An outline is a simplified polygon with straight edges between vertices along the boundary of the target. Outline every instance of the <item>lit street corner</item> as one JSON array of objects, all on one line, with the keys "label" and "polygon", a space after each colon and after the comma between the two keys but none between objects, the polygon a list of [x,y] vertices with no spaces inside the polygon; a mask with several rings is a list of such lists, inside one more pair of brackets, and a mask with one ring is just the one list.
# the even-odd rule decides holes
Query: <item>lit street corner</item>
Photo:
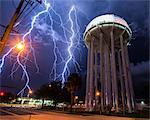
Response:
[{"label": "lit street corner", "polygon": [[5,116],[1,116],[0,120],[1,119],[2,120],[149,120],[147,119],[133,118],[129,118],[117,117],[97,115],[87,116],[82,116],[70,115],[66,115],[59,113],[54,113],[48,112],[50,113],[44,114],[32,115],[30,118],[30,115],[25,115],[19,116],[21,115],[13,116],[9,115],[4,117]]},{"label": "lit street corner", "polygon": [[0,110],[0,120],[147,120],[149,119],[141,118],[136,118],[120,117],[111,116],[97,115],[91,115],[89,114],[85,115],[68,114],[53,112],[37,110],[33,110],[17,108],[5,107],[1,107]]}]

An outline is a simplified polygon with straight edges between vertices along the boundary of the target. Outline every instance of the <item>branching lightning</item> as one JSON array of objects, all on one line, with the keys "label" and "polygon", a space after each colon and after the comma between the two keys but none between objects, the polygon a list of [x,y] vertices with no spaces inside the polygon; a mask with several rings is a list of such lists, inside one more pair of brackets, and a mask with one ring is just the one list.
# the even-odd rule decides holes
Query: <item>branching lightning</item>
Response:
[{"label": "branching lightning", "polygon": [[[41,35],[31,33],[35,30],[41,32],[47,37],[48,41],[47,45],[53,45],[53,53],[48,53],[49,55],[53,55],[54,59],[52,63],[52,68],[48,69],[50,70],[49,79],[52,80],[62,80],[63,85],[66,80],[66,79],[71,72],[77,72],[81,70],[80,65],[78,62],[77,57],[74,53],[75,53],[79,52],[82,45],[80,42],[80,29],[78,23],[76,9],[74,5],[71,7],[65,19],[54,9],[54,4],[51,4],[45,0],[42,5],[43,10],[34,15],[30,24],[27,24],[29,28],[25,34],[21,34],[22,36],[21,43],[25,45],[26,51],[22,50],[19,51],[15,57],[11,54],[14,49],[16,49],[16,45],[10,48],[7,53],[2,56],[0,66],[0,72],[1,74],[4,64],[5,66],[5,61],[6,57],[11,56],[12,56],[12,59],[16,59],[16,61],[12,66],[11,74],[10,75],[13,80],[15,74],[21,67],[22,71],[21,79],[22,79],[26,80],[25,84],[21,90],[19,91],[17,95],[21,95],[26,89],[31,90],[30,85],[29,87],[30,78],[28,70],[28,62],[33,62],[35,65],[36,69],[36,73],[40,73],[40,67],[39,67],[35,52],[35,49],[33,45],[37,39],[37,37],[39,42],[44,42],[42,38],[38,37]],[[62,32],[62,34],[59,33],[58,28],[55,27],[55,24],[59,25],[59,27]],[[30,54],[32,54],[33,58],[32,57],[33,61],[29,59]],[[18,25],[22,22],[18,22],[17,26],[20,26]],[[60,48],[59,44],[62,44],[62,47]],[[54,17],[54,14],[56,18],[57,16],[57,21]],[[41,18],[41,15],[45,16]]]},{"label": "branching lightning", "polygon": [[71,31],[72,33],[70,39],[69,37],[70,41],[70,45],[68,47],[68,51],[69,55],[68,59],[65,64],[62,74],[62,81],[64,84],[65,80],[65,72],[68,70],[69,71],[68,65],[71,60],[72,60],[73,56],[71,49],[73,45],[73,40],[75,36],[75,34],[73,26],[73,21],[71,17],[71,14],[74,9],[75,9],[73,5],[71,9],[69,12],[69,20],[71,24]]}]

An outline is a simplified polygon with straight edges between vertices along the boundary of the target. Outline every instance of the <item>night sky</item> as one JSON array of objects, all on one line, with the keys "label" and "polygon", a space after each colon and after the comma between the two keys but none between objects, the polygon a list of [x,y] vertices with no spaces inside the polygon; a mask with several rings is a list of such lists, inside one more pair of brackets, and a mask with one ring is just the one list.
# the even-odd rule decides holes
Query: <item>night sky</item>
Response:
[{"label": "night sky", "polygon": [[[126,20],[133,32],[133,36],[129,47],[129,55],[131,64],[131,68],[133,83],[135,94],[137,98],[144,98],[148,97],[149,77],[149,24],[149,0],[52,0],[47,0],[51,3],[53,3],[53,9],[61,16],[66,28],[70,30],[70,24],[71,23],[67,22],[69,10],[71,9],[72,5],[74,5],[76,9],[76,14],[78,25],[79,26],[74,28],[76,33],[79,27],[79,32],[75,38],[75,39],[80,41],[80,45],[75,48],[73,53],[81,68],[79,72],[82,76],[83,80],[83,86],[81,91],[85,90],[85,84],[87,56],[87,49],[84,44],[83,39],[83,34],[88,23],[94,18],[100,15],[108,13],[116,14]],[[54,45],[51,40],[52,38],[46,30],[48,29],[51,23],[45,14],[40,16],[39,22],[36,24],[34,29],[32,30],[31,37],[33,41],[33,46],[35,50],[35,54],[37,62],[40,72],[38,73],[33,61],[34,61],[33,56],[29,54],[30,63],[28,60],[27,64],[28,71],[30,78],[30,82],[29,84],[33,91],[39,88],[43,84],[50,82],[53,78],[53,73],[50,77],[50,72],[53,66],[54,60],[54,56],[53,51]],[[15,74],[14,72],[14,77],[12,80],[10,75],[12,67],[15,62],[15,57],[10,55],[6,59],[5,65],[3,66],[1,75],[0,86],[12,86],[17,87],[17,90],[12,90],[16,92],[25,84],[25,80],[21,80],[22,71],[20,67]],[[18,0],[0,0],[0,24],[7,26],[18,4]],[[60,28],[59,19],[54,12],[50,12],[51,15],[54,21],[54,25],[53,25],[57,42],[57,46],[64,58],[68,55],[66,49],[67,45],[60,41],[65,39],[63,31]],[[32,11],[18,26],[13,29],[17,31],[21,34],[25,34],[29,29],[32,17],[44,9],[42,5],[39,4],[37,8]],[[15,42],[15,39],[17,35],[11,34],[8,45],[4,53],[11,47],[11,43]],[[62,63],[57,66],[58,70],[58,73],[60,73],[64,64]],[[1,37],[5,29],[2,27],[0,27],[0,35]],[[69,67],[71,68],[71,72],[75,72],[72,64],[70,62]],[[67,40],[70,36],[69,32],[65,35],[67,35]],[[75,19],[75,14],[72,14],[72,18]],[[19,18],[17,22],[23,19]],[[58,60],[59,63],[62,60]],[[2,54],[0,57],[2,58]]]}]

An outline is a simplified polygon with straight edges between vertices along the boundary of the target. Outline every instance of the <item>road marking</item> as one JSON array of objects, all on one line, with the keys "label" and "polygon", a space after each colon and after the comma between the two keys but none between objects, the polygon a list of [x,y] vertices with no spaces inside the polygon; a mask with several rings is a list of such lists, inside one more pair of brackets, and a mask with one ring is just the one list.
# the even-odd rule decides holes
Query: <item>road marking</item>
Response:
[{"label": "road marking", "polygon": [[16,117],[21,118],[21,120],[25,120],[27,119],[23,117],[25,116],[18,115],[14,113],[10,112],[6,110],[4,110],[0,108],[0,111],[3,112],[4,112],[8,114],[12,115]]},{"label": "road marking", "polygon": [[4,112],[11,115],[15,116],[16,114],[13,113],[2,109],[0,107],[0,111],[3,112]]}]

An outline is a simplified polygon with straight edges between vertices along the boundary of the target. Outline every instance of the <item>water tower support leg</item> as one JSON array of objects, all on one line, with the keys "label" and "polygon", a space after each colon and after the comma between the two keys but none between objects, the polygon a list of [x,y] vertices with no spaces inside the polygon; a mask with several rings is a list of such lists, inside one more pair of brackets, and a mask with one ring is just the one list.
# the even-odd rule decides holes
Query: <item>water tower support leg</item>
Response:
[{"label": "water tower support leg", "polygon": [[123,71],[124,79],[125,83],[126,93],[127,102],[128,112],[131,113],[132,109],[131,111],[131,107],[130,100],[131,100],[130,98],[130,94],[129,91],[130,93],[129,89],[129,85],[127,76],[127,72],[125,60],[126,59],[125,56],[125,52],[123,43],[123,41],[124,43],[123,38],[121,34],[120,38],[121,52],[122,57]]},{"label": "water tower support leg", "polygon": [[104,74],[103,69],[104,71],[103,66],[104,66],[103,63],[104,65],[103,58],[103,35],[104,34],[100,33],[100,75],[101,89],[101,111],[104,112],[104,97],[103,99],[104,95],[103,85],[105,84],[103,84]]},{"label": "water tower support leg", "polygon": [[86,85],[86,98],[85,99],[86,111],[89,111],[89,94],[90,90],[89,92],[90,78],[89,80],[90,76],[90,52],[91,48],[89,46],[88,50],[88,54],[87,58],[88,56],[87,67],[87,72]]},{"label": "water tower support leg", "polygon": [[94,89],[93,84],[94,86],[94,82],[93,79],[94,81],[93,76],[93,69],[94,71],[93,62],[93,53],[94,55],[93,49],[94,51],[93,45],[94,39],[91,40],[91,45],[90,58],[90,83],[89,87],[90,85],[90,90],[89,103],[89,110],[92,111],[93,111],[93,107],[94,93]]},{"label": "water tower support leg", "polygon": [[96,94],[97,90],[98,92],[98,88],[97,84],[98,86],[97,79],[97,75],[98,77],[97,70],[97,50],[95,50],[95,94],[94,92],[95,96],[95,110],[97,111],[98,106],[97,108],[98,104],[98,100],[99,96],[97,95]]},{"label": "water tower support leg", "polygon": [[118,87],[117,83],[116,72],[116,66],[115,53],[114,40],[113,31],[110,32],[111,40],[111,49],[112,55],[111,53],[112,61],[112,76],[114,84],[113,89],[114,87],[114,91],[115,95],[114,93],[115,99],[116,112],[119,112],[118,105],[118,89],[117,85]]},{"label": "water tower support leg", "polygon": [[134,98],[134,93],[132,81],[131,75],[130,64],[129,66],[130,61],[129,63],[129,57],[128,52],[127,45],[124,46],[125,50],[125,54],[126,58],[125,56],[126,60],[127,70],[128,80],[130,89],[131,101],[132,107],[133,113],[135,109]]},{"label": "water tower support leg", "polygon": [[122,102],[122,106],[123,114],[125,111],[125,101],[124,97],[125,97],[124,93],[125,93],[124,89],[123,76],[122,72],[121,59],[120,52],[119,50],[117,55],[118,55],[119,71],[119,75],[121,87],[121,92]]}]

